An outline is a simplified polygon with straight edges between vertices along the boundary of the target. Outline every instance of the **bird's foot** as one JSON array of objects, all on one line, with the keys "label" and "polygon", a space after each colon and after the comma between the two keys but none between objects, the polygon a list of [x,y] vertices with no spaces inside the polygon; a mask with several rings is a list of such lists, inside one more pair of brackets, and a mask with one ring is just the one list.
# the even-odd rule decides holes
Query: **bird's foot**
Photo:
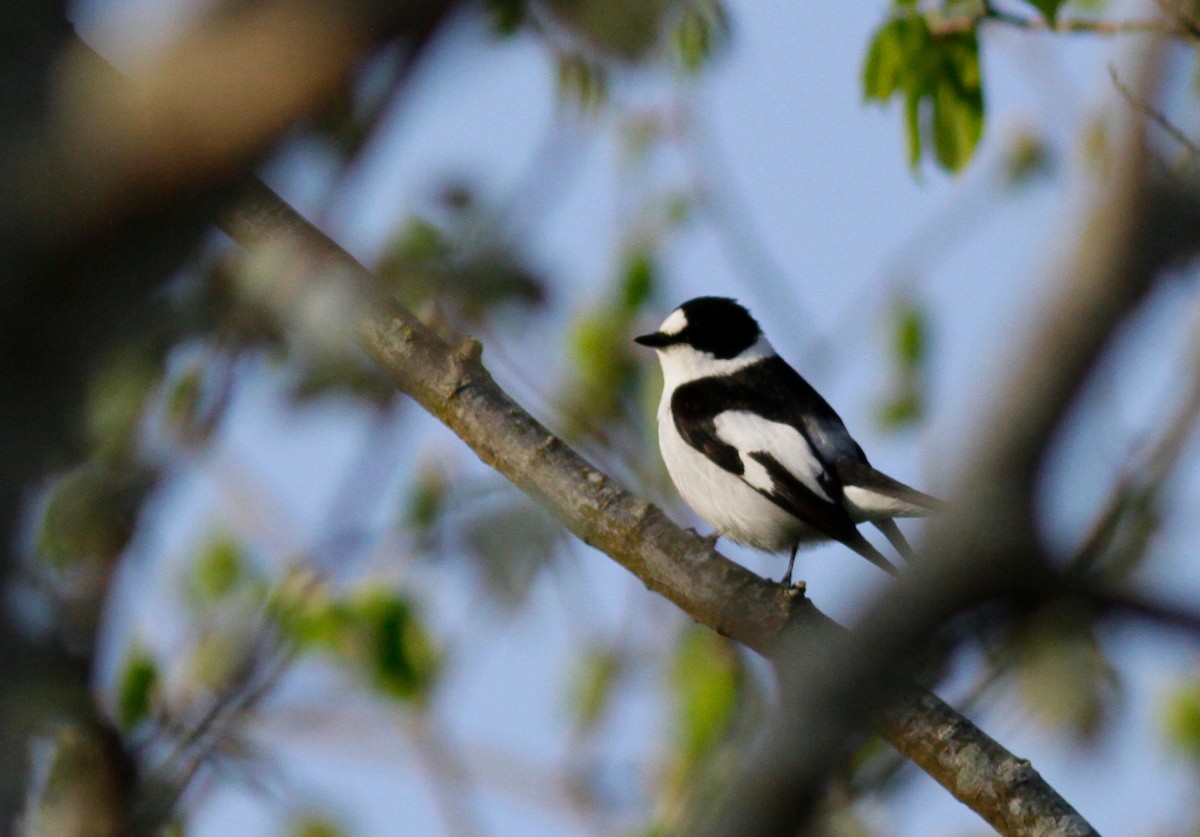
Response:
[{"label": "bird's foot", "polygon": [[789,595],[803,595],[806,591],[806,582],[803,580],[792,581],[791,576],[786,576],[778,582],[780,586],[785,588]]},{"label": "bird's foot", "polygon": [[715,550],[717,543],[722,535],[719,531],[715,531],[707,535],[700,533],[695,527],[687,527],[686,531],[705,542],[710,551]]}]

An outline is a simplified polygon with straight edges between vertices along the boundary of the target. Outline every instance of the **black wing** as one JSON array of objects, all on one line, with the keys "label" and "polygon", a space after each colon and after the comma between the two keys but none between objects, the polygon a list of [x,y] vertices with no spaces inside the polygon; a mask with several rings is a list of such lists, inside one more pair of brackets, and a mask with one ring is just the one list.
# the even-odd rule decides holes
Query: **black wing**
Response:
[{"label": "black wing", "polygon": [[792,474],[767,451],[746,451],[747,455],[764,466],[773,483],[770,489],[748,484],[769,500],[828,538],[839,541],[890,572],[895,571],[888,561],[864,539],[842,505],[842,483],[809,433],[812,418],[845,431],[840,419],[814,389],[778,357],[761,361],[731,375],[704,378],[679,386],[672,397],[671,411],[677,429],[686,442],[723,469],[739,476],[744,476],[744,467],[739,450],[718,437],[714,419],[721,413],[740,410],[755,413],[770,421],[790,425],[800,432],[822,465],[819,484],[827,496],[822,497]]}]

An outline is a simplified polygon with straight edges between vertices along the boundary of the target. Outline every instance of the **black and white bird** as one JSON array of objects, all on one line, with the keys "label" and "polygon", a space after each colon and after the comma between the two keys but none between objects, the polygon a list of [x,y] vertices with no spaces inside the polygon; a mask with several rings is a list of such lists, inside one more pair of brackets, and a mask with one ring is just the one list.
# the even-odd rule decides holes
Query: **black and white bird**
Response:
[{"label": "black and white bird", "polygon": [[842,543],[893,575],[897,569],[857,530],[857,523],[871,521],[906,559],[913,552],[893,518],[930,515],[944,508],[944,503],[874,470],[836,413],[814,388],[776,353],[749,312],[733,299],[701,296],[675,308],[656,332],[635,338],[637,343],[657,349],[665,383],[658,413],[660,449],[669,474],[683,498],[717,533],[745,545],[769,552],[791,551],[787,572],[781,583],[790,584],[796,552],[801,545],[831,539]]}]

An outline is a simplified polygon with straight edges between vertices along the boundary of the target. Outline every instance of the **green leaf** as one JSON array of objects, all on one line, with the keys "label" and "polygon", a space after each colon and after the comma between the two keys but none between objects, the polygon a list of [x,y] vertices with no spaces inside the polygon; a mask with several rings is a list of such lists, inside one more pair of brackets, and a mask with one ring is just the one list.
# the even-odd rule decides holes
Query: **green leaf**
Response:
[{"label": "green leaf", "polygon": [[376,589],[360,596],[350,607],[357,626],[367,643],[368,656],[366,660],[373,685],[386,695],[401,701],[418,701],[423,699],[431,689],[437,668],[437,659],[431,639],[416,617],[408,601],[392,591]]},{"label": "green leaf", "polygon": [[1168,736],[1176,747],[1191,759],[1200,763],[1200,681],[1195,681],[1176,688],[1168,699],[1164,714],[1164,722]]},{"label": "green leaf", "polygon": [[927,352],[927,336],[928,326],[924,310],[910,298],[904,298],[896,305],[893,343],[895,355],[902,367],[917,367],[924,363]]},{"label": "green leaf", "polygon": [[863,90],[865,99],[886,102],[900,86],[904,73],[903,27],[908,22],[904,19],[896,19],[884,25],[877,31],[870,44],[863,68]]},{"label": "green leaf", "polygon": [[105,359],[97,372],[89,382],[85,417],[88,438],[96,452],[105,457],[112,458],[125,455],[134,448],[147,399],[158,382],[161,372],[161,359],[158,353],[145,346],[135,345],[115,352]]},{"label": "green leaf", "polygon": [[524,23],[528,14],[528,7],[527,0],[487,0],[485,5],[495,32],[502,37],[507,37],[516,33]]},{"label": "green leaf", "polygon": [[980,98],[964,92],[948,80],[943,80],[937,86],[933,104],[932,124],[935,149],[938,162],[949,171],[956,173],[962,170],[972,157],[982,132],[983,116],[982,102]]},{"label": "green leaf", "polygon": [[643,57],[660,41],[666,11],[673,6],[672,0],[549,0],[548,6],[556,17],[577,37],[585,41],[590,51],[627,61],[634,61]]},{"label": "green leaf", "polygon": [[938,164],[952,173],[960,171],[972,158],[983,130],[984,111],[977,37],[974,32],[934,35],[922,13],[915,6],[881,26],[871,39],[863,65],[862,79],[864,99],[885,104],[897,96],[902,97],[905,135],[910,166],[916,168],[926,149],[931,146]]},{"label": "green leaf", "polygon": [[1028,705],[1047,725],[1066,729],[1082,739],[1094,739],[1108,715],[1119,685],[1117,671],[1105,655],[1095,634],[1092,613],[1078,603],[1063,602],[1043,608],[1029,618],[1016,635],[1012,647],[1017,660],[1018,682]]},{"label": "green leaf", "polygon": [[621,290],[621,302],[626,311],[633,313],[639,310],[654,290],[657,271],[654,255],[650,248],[643,246],[632,248],[626,255]]},{"label": "green leaf", "polygon": [[465,540],[471,557],[475,558],[484,575],[484,585],[491,600],[502,605],[515,608],[522,603],[540,572],[554,557],[564,535],[563,527],[541,507],[522,494],[507,488],[506,500],[496,507],[474,517],[467,528]]},{"label": "green leaf", "polygon": [[102,465],[88,463],[69,472],[55,481],[48,493],[38,528],[35,549],[39,558],[55,568],[62,569],[73,563],[89,561],[111,562],[123,550],[132,534],[134,512],[142,491],[135,485],[122,486],[121,479],[130,479],[129,475],[119,475]]},{"label": "green leaf", "polygon": [[1059,10],[1065,4],[1066,0],[1026,0],[1037,9],[1050,24],[1056,23]]},{"label": "green leaf", "polygon": [[314,812],[306,812],[295,817],[289,828],[289,837],[343,837],[346,833],[342,827],[326,814]]},{"label": "green leaf", "polygon": [[121,728],[126,731],[131,730],[149,717],[150,710],[159,688],[159,673],[157,664],[147,651],[135,647],[126,657],[119,677],[117,689],[117,719]]},{"label": "green leaf", "polygon": [[246,562],[245,554],[240,544],[230,534],[224,533],[212,538],[197,558],[192,574],[192,589],[203,599],[218,599],[232,592],[243,579]]},{"label": "green leaf", "polygon": [[588,730],[595,726],[608,706],[616,683],[624,667],[622,657],[611,648],[599,647],[585,653],[574,675],[574,686],[572,690],[572,702],[576,718],[581,728]]},{"label": "green leaf", "polygon": [[738,696],[742,683],[741,665],[736,652],[727,641],[707,628],[689,624],[685,629],[676,650],[672,671],[672,685],[676,706],[675,714],[683,759],[687,765],[695,765],[702,761],[725,736],[736,714]]},{"label": "green leaf", "polygon": [[728,35],[728,22],[722,5],[714,0],[693,0],[686,5],[671,32],[671,38],[675,54],[681,65],[687,72],[696,73],[709,61]]},{"label": "green leaf", "polygon": [[558,56],[556,71],[557,88],[560,101],[574,105],[580,112],[587,113],[598,111],[608,100],[608,71],[602,64],[577,53],[563,53]]}]

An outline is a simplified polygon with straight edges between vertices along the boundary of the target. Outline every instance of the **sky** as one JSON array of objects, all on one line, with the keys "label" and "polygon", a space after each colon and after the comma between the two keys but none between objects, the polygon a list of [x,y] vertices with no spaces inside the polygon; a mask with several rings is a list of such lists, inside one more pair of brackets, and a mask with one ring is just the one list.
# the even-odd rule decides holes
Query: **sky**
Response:
[{"label": "sky", "polygon": [[[537,263],[555,280],[546,332],[498,329],[484,355],[500,383],[538,414],[537,380],[561,375],[567,363],[552,348],[574,314],[598,299],[626,234],[630,194],[699,177],[734,219],[733,230],[702,217],[671,239],[659,302],[662,316],[684,299],[707,293],[735,294],[752,309],[775,344],[836,407],[877,466],[935,494],[951,485],[959,461],[1061,258],[1070,251],[1088,192],[1078,150],[1096,113],[1121,106],[1107,81],[1107,65],[1123,47],[1103,39],[988,30],[983,41],[989,120],[980,156],[961,179],[907,166],[898,111],[863,104],[858,73],[870,33],[885,15],[885,3],[791,3],[743,0],[728,4],[734,30],[728,51],[688,89],[633,74],[616,94],[632,104],[685,103],[692,154],[667,151],[632,176],[624,167],[611,119],[573,127],[566,178],[531,214]],[[528,38],[482,48],[483,33],[467,24],[446,41],[330,200],[331,161],[311,144],[295,141],[263,170],[268,181],[366,263],[372,264],[400,217],[425,204],[442,176],[466,174],[499,203],[521,192],[557,119],[552,65]],[[1158,712],[1169,687],[1196,667],[1195,646],[1147,628],[1110,629],[1105,642],[1123,675],[1118,723],[1086,749],[1062,744],[1015,699],[994,699],[972,715],[989,734],[1034,765],[1102,834],[1149,835],[1148,820],[1184,831],[1194,809],[1195,774],[1165,746]],[[455,740],[494,742],[497,753],[480,753],[481,769],[504,775],[504,751],[524,752],[551,771],[568,750],[559,682],[570,658],[569,621],[551,584],[581,585],[592,593],[591,626],[601,633],[655,626],[667,607],[604,556],[578,546],[564,582],[540,581],[525,612],[463,648],[440,722]],[[280,490],[281,538],[302,546],[315,532],[345,465],[357,455],[371,428],[336,403],[300,416],[281,405],[283,385],[266,369],[253,370],[213,451],[175,476],[157,500],[162,512],[136,545],[141,560],[123,571],[127,584],[168,583],[195,535],[215,517],[237,517],[236,503],[220,485],[234,462]],[[297,783],[340,812],[357,834],[445,834],[411,729],[325,672],[304,669],[291,679],[258,735],[278,749]],[[1046,484],[1048,538],[1067,545],[1081,533],[1105,486],[1176,389],[1191,293],[1179,284],[1159,291],[1083,396],[1087,407],[1065,436]],[[888,374],[884,329],[895,294],[903,290],[928,306],[934,331],[928,420],[913,432],[884,432],[873,416]],[[881,834],[916,835],[987,834],[985,825],[925,777],[917,777],[898,797],[865,812]],[[818,606],[849,622],[887,579],[838,547],[803,553],[796,568]],[[83,35],[110,57],[129,50],[129,19],[139,20],[136,37],[152,44],[179,23],[181,6],[168,0],[89,0],[76,13]],[[527,802],[540,789],[467,794],[486,834],[588,834],[570,815]],[[194,820],[194,834],[275,834],[278,810],[233,786],[222,786]],[[1188,565],[1196,527],[1189,520],[1163,533],[1160,559],[1137,581],[1183,601],[1200,599],[1200,583]],[[1051,179],[1012,189],[995,186],[1005,153],[1030,131],[1048,143],[1056,168]],[[607,728],[604,746],[636,763],[665,709],[648,697]],[[415,448],[461,458],[454,438],[422,416],[408,438],[392,439],[378,455],[395,464],[397,481],[418,464]],[[444,576],[407,567],[412,583],[428,585],[441,627],[462,633],[475,617],[469,579],[447,593]],[[307,717],[312,705],[345,700],[363,704],[340,721]],[[761,573],[778,576],[782,563],[726,544],[726,552]],[[1175,488],[1177,508],[1195,507],[1200,490],[1193,466]],[[158,624],[154,605],[122,616],[129,626]],[[615,794],[634,793],[616,776]]]}]

